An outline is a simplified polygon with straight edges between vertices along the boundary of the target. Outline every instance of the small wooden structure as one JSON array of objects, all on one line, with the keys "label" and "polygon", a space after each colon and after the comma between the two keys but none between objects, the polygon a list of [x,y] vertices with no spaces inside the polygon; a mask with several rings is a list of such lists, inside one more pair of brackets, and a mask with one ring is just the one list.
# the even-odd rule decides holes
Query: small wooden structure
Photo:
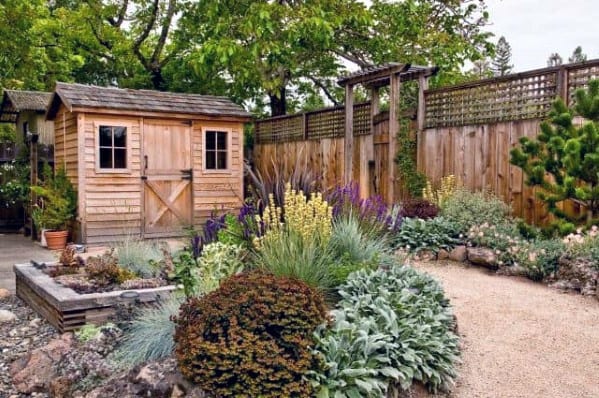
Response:
[{"label": "small wooden structure", "polygon": [[[320,176],[323,187],[327,188],[340,183],[358,182],[362,198],[375,194],[380,195],[391,204],[406,196],[401,190],[401,183],[396,176],[395,156],[398,149],[400,83],[410,81],[419,81],[419,102],[423,100],[429,77],[437,73],[439,68],[395,63],[388,63],[351,74],[339,80],[338,84],[344,87],[346,92],[345,105],[292,115],[282,116],[256,121],[254,163],[257,170],[264,174],[270,174],[274,161],[285,175],[289,175],[291,170],[299,164],[311,169],[313,173]],[[370,102],[354,104],[354,89],[359,83],[371,92]],[[391,86],[389,112],[380,112],[380,90],[387,85]],[[424,122],[424,114],[418,112],[414,117],[420,127]]]},{"label": "small wooden structure", "polygon": [[140,236],[144,238],[182,236],[184,227],[202,224],[213,212],[239,208],[243,200],[243,123],[250,121],[250,115],[241,107],[222,97],[100,87],[77,84],[57,83],[47,114],[47,119],[55,121],[55,162],[57,167],[63,167],[78,191],[77,241],[91,245],[115,241],[129,235]]},{"label": "small wooden structure", "polygon": [[[16,142],[10,145],[0,142],[0,162],[10,161],[16,157],[16,152],[24,145],[28,146],[30,159],[31,173],[31,184],[36,185],[41,166],[44,162],[53,163],[54,128],[52,121],[45,120],[45,113],[52,94],[45,92],[14,90],[5,90],[0,107],[0,123],[9,123],[15,125],[16,133]],[[11,210],[15,214],[21,213],[23,209],[5,209],[0,210],[0,225],[12,222],[6,218]],[[29,219],[26,223],[26,227],[31,229],[33,237],[35,235],[35,228]],[[16,220],[21,227],[23,221],[23,216]]]},{"label": "small wooden structure", "polygon": [[100,293],[80,294],[71,289],[58,284],[49,276],[31,264],[18,264],[13,267],[16,280],[16,294],[40,315],[62,333],[79,329],[86,324],[94,324],[99,325],[107,322],[116,312],[118,304],[126,304],[132,300],[136,303],[151,303],[161,298],[167,298],[177,287],[173,285],[165,286],[156,288],[106,292]]},{"label": "small wooden structure", "polygon": [[[390,86],[389,98],[388,135],[387,176],[387,195],[386,199],[388,203],[393,203],[395,199],[394,187],[396,182],[395,163],[395,158],[397,150],[396,139],[399,132],[400,93],[401,81],[418,80],[419,84],[419,102],[424,100],[424,92],[428,87],[428,77],[437,73],[438,69],[397,63],[389,63],[372,67],[349,75],[339,80],[338,84],[345,88],[345,170],[351,170],[353,163],[353,119],[354,85],[361,84],[371,91],[371,119],[379,113],[379,93],[381,87]],[[359,181],[362,198],[369,194],[366,190],[369,185],[367,168],[361,168]],[[418,129],[422,128],[424,121],[424,115],[418,112],[417,117]],[[345,180],[346,185],[352,181],[351,173],[345,173]]]}]

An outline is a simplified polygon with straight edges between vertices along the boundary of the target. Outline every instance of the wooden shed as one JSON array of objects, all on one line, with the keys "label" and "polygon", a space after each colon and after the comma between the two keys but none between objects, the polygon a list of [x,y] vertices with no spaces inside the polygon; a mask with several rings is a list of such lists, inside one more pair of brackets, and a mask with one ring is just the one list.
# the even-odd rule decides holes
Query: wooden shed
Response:
[{"label": "wooden shed", "polygon": [[47,114],[47,120],[54,120],[55,160],[56,167],[64,166],[68,175],[78,191],[77,241],[93,245],[116,241],[127,236],[150,238],[181,236],[184,227],[199,226],[215,211],[219,212],[239,208],[243,200],[243,127],[251,116],[240,106],[223,97],[111,88],[75,84],[57,83]]}]

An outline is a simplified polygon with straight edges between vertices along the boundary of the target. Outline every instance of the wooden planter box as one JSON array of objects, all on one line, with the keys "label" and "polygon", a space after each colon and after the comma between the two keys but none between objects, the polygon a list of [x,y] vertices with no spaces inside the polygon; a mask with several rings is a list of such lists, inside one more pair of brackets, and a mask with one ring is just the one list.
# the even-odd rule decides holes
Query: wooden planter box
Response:
[{"label": "wooden planter box", "polygon": [[[80,294],[69,288],[56,283],[52,278],[41,270],[30,264],[15,264],[14,269],[16,280],[16,294],[57,329],[62,333],[79,329],[86,324],[102,324],[115,314],[117,304],[130,303],[141,304],[154,302],[159,298],[168,296],[176,287],[172,285],[149,289],[125,290],[100,293]],[[138,297],[130,298],[120,296],[126,292],[130,296],[137,292]]]}]

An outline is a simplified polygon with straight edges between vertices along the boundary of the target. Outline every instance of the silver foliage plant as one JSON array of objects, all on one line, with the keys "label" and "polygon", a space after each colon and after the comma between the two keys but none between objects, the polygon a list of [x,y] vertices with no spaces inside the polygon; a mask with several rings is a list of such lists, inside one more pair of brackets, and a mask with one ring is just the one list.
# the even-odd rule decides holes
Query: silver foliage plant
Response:
[{"label": "silver foliage plant", "polygon": [[374,271],[362,270],[352,273],[345,284],[339,288],[340,301],[331,314],[334,319],[332,327],[321,326],[315,333],[316,345],[314,352],[324,360],[324,370],[311,372],[310,377],[320,398],[385,397],[390,389],[408,389],[414,380],[422,381],[430,390],[449,389],[456,375],[454,367],[459,358],[458,338],[454,331],[454,320],[451,309],[442,289],[435,280],[409,267],[396,266],[388,270],[381,269]]}]

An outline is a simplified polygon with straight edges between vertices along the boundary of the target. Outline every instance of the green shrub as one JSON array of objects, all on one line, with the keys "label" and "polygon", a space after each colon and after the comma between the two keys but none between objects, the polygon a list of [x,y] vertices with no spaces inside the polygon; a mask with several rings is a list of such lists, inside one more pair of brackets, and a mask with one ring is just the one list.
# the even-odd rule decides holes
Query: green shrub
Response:
[{"label": "green shrub", "polygon": [[467,241],[469,245],[489,248],[495,250],[498,259],[499,265],[511,265],[518,261],[528,251],[528,243],[520,234],[517,224],[509,222],[505,222],[495,225],[491,225],[488,223],[472,226],[467,233]]},{"label": "green shrub", "polygon": [[257,270],[227,278],[217,290],[201,298],[191,298],[182,305],[175,332],[176,356],[181,373],[211,395],[218,397],[240,396],[253,397],[312,397],[312,388],[306,377],[309,370],[319,366],[319,362],[309,349],[314,343],[312,336],[317,326],[326,320],[326,309],[322,296],[315,290],[298,280],[277,277]]},{"label": "green shrub", "polygon": [[427,220],[406,218],[403,222],[402,226],[399,232],[394,235],[392,239],[395,247],[404,248],[411,252],[417,253],[423,250],[429,250],[435,253],[442,249],[450,250],[455,246],[460,244],[459,231],[456,225],[443,217],[437,217]]},{"label": "green shrub", "polygon": [[226,214],[224,220],[225,224],[224,228],[220,229],[217,234],[218,238],[218,241],[228,245],[234,245],[243,247],[247,245],[248,241],[244,239],[244,227],[237,217],[231,214]]},{"label": "green shrub", "polygon": [[154,278],[160,276],[161,269],[158,265],[158,261],[162,258],[162,254],[159,248],[153,243],[136,238],[128,235],[124,240],[118,242],[113,245],[115,249],[119,265],[124,268],[129,270],[135,274],[142,278]]},{"label": "green shrub", "polygon": [[449,221],[455,223],[461,232],[465,233],[473,226],[485,223],[493,225],[501,224],[509,217],[510,211],[509,206],[504,203],[500,199],[489,192],[471,192],[464,188],[458,188],[450,197],[445,200],[441,209],[441,215]]},{"label": "green shrub", "polygon": [[566,254],[572,258],[588,258],[592,260],[595,268],[599,270],[599,228],[596,226],[592,226],[587,232],[583,232],[580,228],[574,233],[567,235],[563,240],[566,247]]},{"label": "green shrub", "polygon": [[293,230],[285,230],[278,234],[273,234],[267,239],[263,240],[261,248],[257,251],[255,258],[255,265],[277,276],[299,279],[314,288],[326,291],[335,285],[330,268],[335,260],[331,248],[328,244],[321,244],[319,239],[312,241],[304,238]]},{"label": "green shrub", "polygon": [[399,385],[405,390],[416,380],[421,381],[431,389],[435,390],[448,387],[456,375],[454,367],[459,355],[458,338],[453,332],[454,324],[452,312],[441,288],[435,280],[411,268],[397,266],[387,270],[368,271],[362,270],[351,274],[346,283],[339,288],[339,293],[342,298],[333,312],[334,322],[331,328],[319,328],[316,333],[317,342],[315,352],[322,356],[326,366],[325,371],[313,371],[310,376],[320,397],[385,397],[389,386]]},{"label": "green shrub", "polygon": [[125,329],[125,333],[119,345],[111,357],[111,361],[119,367],[132,367],[143,362],[156,360],[164,358],[172,354],[174,349],[174,335],[175,325],[171,318],[177,315],[181,302],[177,296],[173,295],[163,301],[159,301],[154,305],[142,307]]},{"label": "green shrub", "polygon": [[521,253],[518,259],[518,264],[522,266],[526,269],[528,277],[533,280],[538,281],[542,280],[552,273],[557,271],[559,267],[558,260],[566,250],[566,244],[560,239],[549,239],[547,240],[540,240],[531,242]]},{"label": "green shrub", "polygon": [[64,167],[58,168],[54,174],[48,164],[45,164],[42,173],[43,177],[36,186],[31,186],[31,191],[38,196],[38,203],[34,204],[32,212],[32,217],[35,223],[38,228],[47,228],[53,230],[67,230],[69,222],[75,217],[77,204],[77,195],[72,184],[66,174]]}]

